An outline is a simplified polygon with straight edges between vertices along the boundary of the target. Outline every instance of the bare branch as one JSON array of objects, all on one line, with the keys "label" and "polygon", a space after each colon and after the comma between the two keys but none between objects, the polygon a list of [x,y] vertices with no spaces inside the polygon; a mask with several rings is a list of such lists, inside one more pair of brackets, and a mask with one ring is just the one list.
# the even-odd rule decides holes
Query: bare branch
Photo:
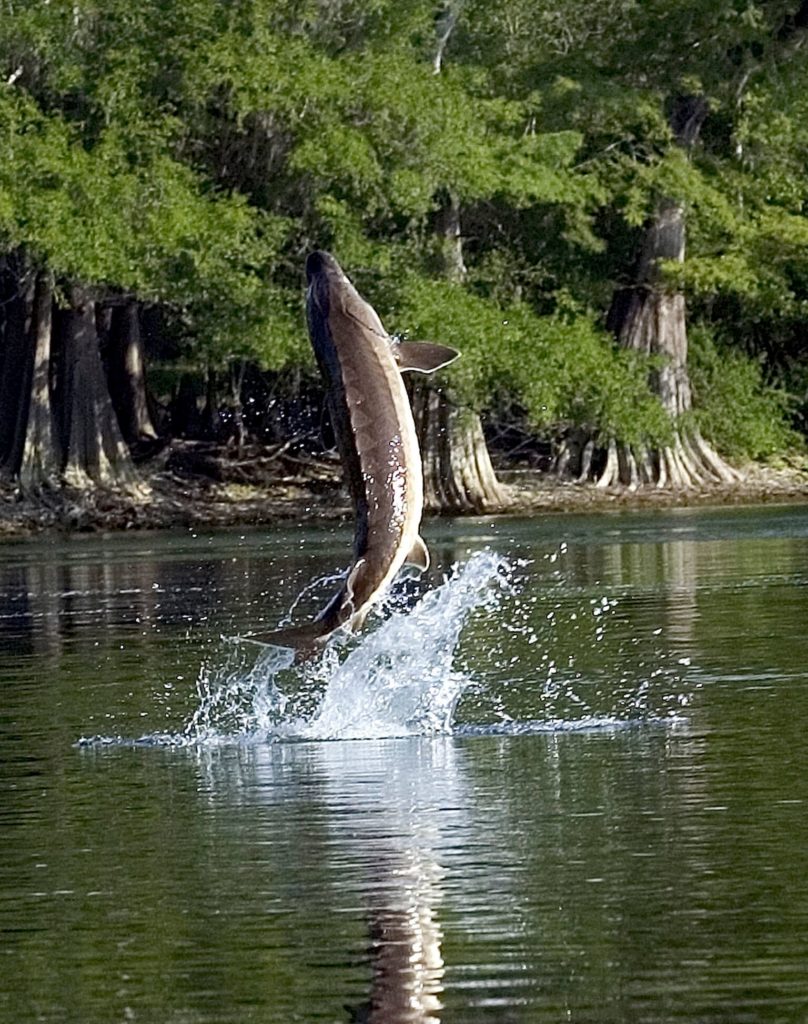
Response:
[{"label": "bare branch", "polygon": [[457,23],[462,6],[462,0],[446,0],[442,10],[436,20],[436,30],[437,34],[436,49],[433,60],[433,73],[437,75],[441,72],[444,52],[454,29]]}]

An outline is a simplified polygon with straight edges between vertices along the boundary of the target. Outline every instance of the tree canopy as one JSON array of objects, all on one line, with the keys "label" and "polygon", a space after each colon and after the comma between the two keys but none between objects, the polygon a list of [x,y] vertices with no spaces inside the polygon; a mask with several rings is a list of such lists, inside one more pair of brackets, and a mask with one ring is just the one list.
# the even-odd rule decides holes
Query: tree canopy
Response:
[{"label": "tree canopy", "polygon": [[[122,0],[2,0],[0,10],[0,247],[54,273],[59,296],[72,282],[160,306],[196,364],[244,357],[268,369],[311,364],[302,314],[302,259],[311,247],[332,249],[392,330],[442,340],[464,350],[449,379],[463,400],[480,409],[516,402],[537,430],[584,423],[625,441],[666,436],[671,422],[648,386],[649,365],[617,347],[603,325],[612,294],[629,273],[639,233],[663,196],[673,196],[687,208],[687,260],[663,269],[671,286],[687,291],[693,333],[695,412],[705,431],[729,454],[765,456],[788,444],[788,419],[804,428],[808,411],[808,363],[804,344],[808,286],[808,73],[803,53],[808,11],[796,2],[616,0],[594,7],[576,0],[512,0],[494,5],[475,0],[342,0],[327,4],[314,0],[147,0],[136,6]],[[465,274],[450,281],[442,263],[441,212],[450,200],[459,212]],[[699,139],[688,145],[686,125],[671,124],[678,97],[698,97],[708,111]],[[741,395],[745,412],[727,428],[730,407]]]}]

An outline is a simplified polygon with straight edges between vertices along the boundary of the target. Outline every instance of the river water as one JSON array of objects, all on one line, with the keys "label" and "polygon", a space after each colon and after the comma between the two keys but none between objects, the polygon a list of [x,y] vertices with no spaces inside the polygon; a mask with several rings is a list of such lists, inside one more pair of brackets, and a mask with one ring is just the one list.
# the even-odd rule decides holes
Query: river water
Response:
[{"label": "river water", "polygon": [[[0,1021],[5,1022],[408,1022],[806,1022],[808,1000],[808,507],[773,507],[431,522],[425,527],[434,565],[425,579],[405,581],[362,638],[302,667],[244,637],[278,625],[307,584],[344,568],[351,543],[347,528],[123,535],[5,544],[0,550]],[[305,593],[294,612],[306,617],[334,590],[333,580]]]}]

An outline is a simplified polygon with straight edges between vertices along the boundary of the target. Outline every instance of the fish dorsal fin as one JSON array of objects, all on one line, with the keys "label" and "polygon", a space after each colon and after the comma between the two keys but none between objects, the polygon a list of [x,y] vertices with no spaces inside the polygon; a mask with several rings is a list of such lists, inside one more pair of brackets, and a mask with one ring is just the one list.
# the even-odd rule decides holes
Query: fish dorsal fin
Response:
[{"label": "fish dorsal fin", "polygon": [[414,371],[425,373],[431,373],[442,368],[455,360],[460,354],[457,350],[448,346],[430,342],[415,342],[403,341],[394,344],[394,353],[401,372]]},{"label": "fish dorsal fin", "polygon": [[430,556],[426,545],[423,539],[418,535],[412,548],[405,560],[405,564],[416,566],[419,570],[424,571],[428,569],[430,562]]}]

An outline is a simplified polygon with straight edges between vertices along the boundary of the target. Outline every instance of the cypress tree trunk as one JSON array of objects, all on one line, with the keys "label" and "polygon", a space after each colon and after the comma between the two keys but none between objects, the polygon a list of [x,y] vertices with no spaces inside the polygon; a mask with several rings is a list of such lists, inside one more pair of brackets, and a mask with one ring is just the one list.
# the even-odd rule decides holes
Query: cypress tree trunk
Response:
[{"label": "cypress tree trunk", "polygon": [[440,248],[440,256],[443,274],[452,282],[462,284],[468,275],[463,255],[460,202],[457,196],[450,192],[446,196],[437,217],[436,229]]},{"label": "cypress tree trunk", "polygon": [[413,411],[423,462],[425,507],[432,511],[447,513],[463,512],[482,513],[500,508],[507,504],[507,492],[496,478],[483,434],[479,416],[471,410],[456,406],[443,391],[420,381],[412,390]]},{"label": "cypress tree trunk", "polygon": [[[509,501],[508,490],[497,480],[486,444],[479,415],[471,409],[458,407],[445,392],[425,378],[417,378],[411,388],[413,412],[423,460],[425,505],[429,510],[446,513],[487,511],[504,507]],[[460,200],[455,193],[448,191],[444,196],[435,226],[442,272],[452,282],[461,285],[467,275],[463,254]],[[457,20],[462,0],[449,0],[436,20],[436,48],[433,63],[434,74],[440,74],[444,51]]]},{"label": "cypress tree trunk", "polygon": [[202,429],[207,438],[215,440],[219,438],[221,431],[221,421],[218,382],[218,374],[210,361],[207,366],[205,386],[205,404],[202,411]]},{"label": "cypress tree trunk", "polygon": [[17,477],[22,457],[28,411],[28,399],[33,362],[30,341],[30,328],[34,275],[19,252],[4,259],[0,274],[0,310],[2,328],[0,343],[0,475],[13,479]]},{"label": "cypress tree trunk", "polygon": [[43,269],[37,276],[30,330],[33,365],[28,394],[27,421],[19,477],[23,493],[34,494],[57,486],[60,460],[59,444],[50,393],[51,347],[53,316],[53,296],[54,284],[52,274]]},{"label": "cypress tree trunk", "polygon": [[463,5],[463,0],[446,0],[436,19],[436,45],[432,65],[434,74],[441,74],[444,52],[457,22],[460,11]]},{"label": "cypress tree trunk", "polygon": [[63,476],[66,484],[79,490],[89,490],[97,486],[125,488],[136,483],[137,477],[113,408],[100,355],[95,315],[95,304],[84,289],[74,287],[71,292],[71,305],[64,315],[62,329],[62,438],[64,454]]},{"label": "cypress tree trunk", "polygon": [[[555,467],[582,480],[595,479],[600,488],[620,484],[633,488],[646,484],[679,489],[711,483],[737,481],[741,476],[723,461],[695,427],[680,419],[692,408],[691,392],[687,366],[686,303],[683,294],[670,290],[663,281],[659,268],[661,261],[685,261],[685,221],[683,204],[673,199],[663,199],[644,233],[631,285],[616,292],[607,318],[607,327],[614,332],[621,346],[660,358],[661,366],[652,373],[651,384],[675,426],[673,442],[659,450],[645,446],[635,449],[611,439],[605,449],[598,450],[592,438],[582,442],[578,434],[562,445]],[[703,96],[687,96],[676,99],[669,122],[677,144],[688,149],[695,143],[709,108]]]},{"label": "cypress tree trunk", "polygon": [[602,488],[616,483],[635,487],[642,482],[679,489],[715,482],[731,482],[739,479],[739,474],[724,462],[693,426],[682,424],[680,417],[691,410],[692,402],[687,363],[687,339],[685,300],[683,294],[666,290],[659,282],[657,267],[662,260],[684,261],[685,251],[684,210],[680,203],[662,202],[655,218],[647,229],[638,263],[637,284],[616,292],[606,324],[615,334],[622,346],[662,358],[661,366],[652,373],[652,387],[677,427],[671,444],[660,449],[633,451],[627,446],[612,444],[618,458],[609,458],[598,480]]},{"label": "cypress tree trunk", "polygon": [[246,428],[243,403],[243,389],[247,366],[247,362],[244,358],[232,361],[229,368],[230,376],[234,437],[238,451],[241,451],[246,441]]},{"label": "cypress tree trunk", "polygon": [[[509,503],[508,489],[498,481],[490,459],[479,415],[471,409],[458,407],[446,393],[425,378],[417,378],[411,389],[414,416],[423,460],[425,504],[428,510],[444,513],[482,512],[502,508]],[[459,284],[465,279],[466,269],[463,257],[459,201],[456,196],[449,194],[438,219],[437,228],[444,273],[449,280]]]},{"label": "cypress tree trunk", "polygon": [[130,446],[142,441],[154,441],[157,436],[149,410],[146,385],[144,348],[141,334],[138,304],[134,299],[112,309],[107,356],[107,369],[110,393],[123,436]]},{"label": "cypress tree trunk", "polygon": [[202,433],[202,420],[198,405],[198,391],[196,381],[191,375],[186,373],[180,379],[176,392],[172,398],[168,408],[170,429],[173,436],[199,438]]}]

